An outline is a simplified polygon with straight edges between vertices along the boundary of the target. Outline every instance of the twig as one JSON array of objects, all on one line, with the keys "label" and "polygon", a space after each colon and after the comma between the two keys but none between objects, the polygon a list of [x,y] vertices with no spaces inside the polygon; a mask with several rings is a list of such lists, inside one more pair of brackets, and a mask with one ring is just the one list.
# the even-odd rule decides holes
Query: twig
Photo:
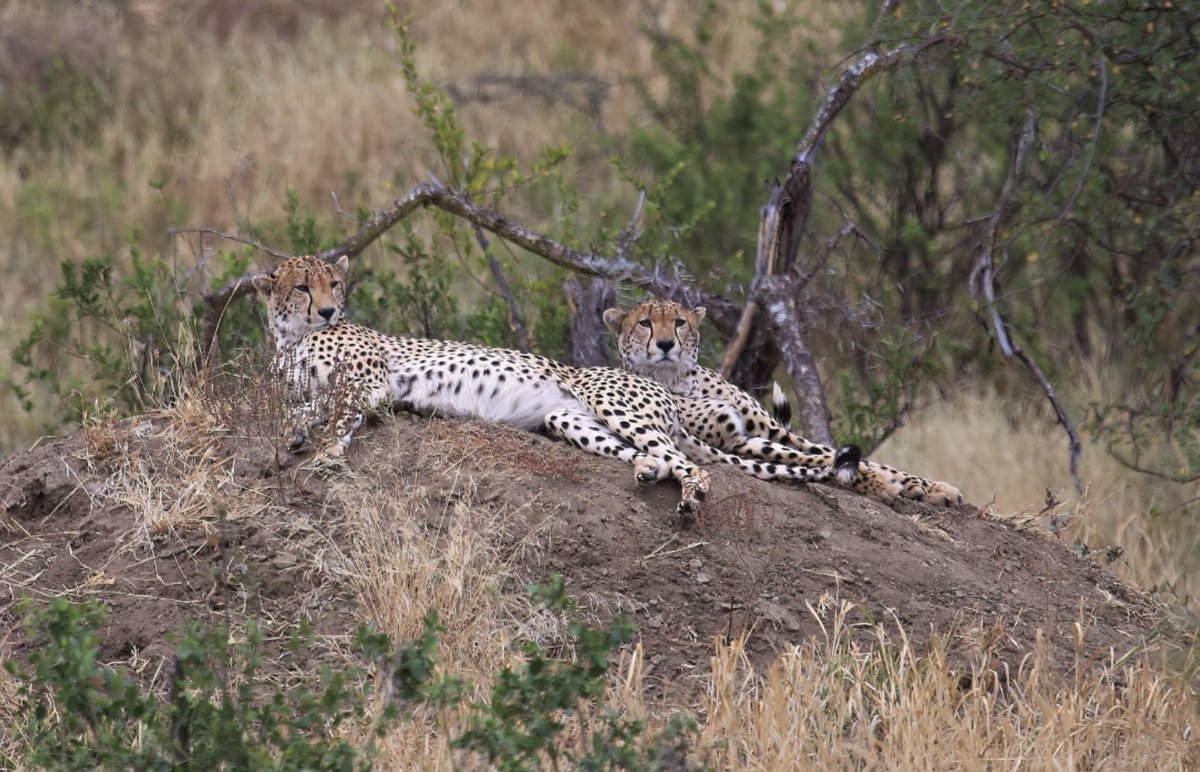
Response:
[{"label": "twig", "polygon": [[1133,471],[1157,478],[1181,484],[1188,484],[1200,480],[1200,473],[1184,476],[1173,475],[1141,466],[1137,460],[1130,460],[1126,458],[1110,444],[1107,448],[1108,453],[1121,465]]},{"label": "twig", "polygon": [[644,188],[639,191],[638,199],[628,225],[617,234],[616,241],[616,256],[621,259],[627,258],[633,246],[641,235],[639,225],[646,197],[646,192]]},{"label": "twig", "polygon": [[478,242],[487,259],[492,274],[500,293],[506,304],[510,323],[516,336],[516,343],[519,350],[526,352],[532,351],[527,331],[505,277],[498,263],[482,230],[479,226],[475,226],[474,231]]},{"label": "twig", "polygon": [[671,550],[661,552],[656,551],[642,557],[642,562],[650,559],[663,557],[691,550],[709,543],[705,541],[699,541],[688,545]]},{"label": "twig", "polygon": [[196,227],[194,228],[169,228],[167,232],[171,235],[195,234],[214,235],[226,240],[230,240],[247,245],[274,257],[280,259],[287,259],[291,255],[270,248],[253,239],[223,232],[207,227]]},{"label": "twig", "polygon": [[868,448],[863,448],[863,454],[869,456],[873,454],[880,447],[897,431],[906,424],[907,419],[913,408],[912,402],[910,402],[901,407],[892,418],[888,424],[875,442]]},{"label": "twig", "polygon": [[[778,252],[776,242],[777,230],[774,226],[778,219],[777,211],[784,186],[774,186],[769,195],[767,202],[760,211],[760,218],[755,261],[755,270],[756,278],[774,274],[775,256]],[[727,347],[721,362],[719,370],[723,377],[729,377],[732,373],[735,365],[750,337],[758,307],[757,301],[751,296],[747,301],[738,322],[735,334]]]},{"label": "twig", "polygon": [[1100,55],[1097,59],[1100,79],[1096,119],[1093,138],[1088,150],[1077,184],[1058,215],[1060,221],[1064,220],[1069,216],[1084,185],[1098,145],[1106,106],[1107,76],[1106,59],[1104,55]]},{"label": "twig", "polygon": [[1009,359],[1016,357],[1028,368],[1042,388],[1069,440],[1069,472],[1076,490],[1082,492],[1082,487],[1077,473],[1078,459],[1081,453],[1081,442],[1074,423],[1059,400],[1047,377],[1030,355],[1014,342],[996,299],[996,281],[994,259],[1001,229],[1020,206],[1014,197],[1020,186],[1027,157],[1036,135],[1036,120],[1030,86],[1026,83],[1024,119],[1021,129],[1015,130],[1010,167],[993,212],[988,219],[987,232],[970,278],[971,286],[977,281],[987,304],[993,327],[1003,355]]},{"label": "twig", "polygon": [[348,221],[354,223],[357,227],[360,223],[359,220],[354,216],[344,210],[336,191],[332,190],[330,192],[334,205],[336,214]]}]

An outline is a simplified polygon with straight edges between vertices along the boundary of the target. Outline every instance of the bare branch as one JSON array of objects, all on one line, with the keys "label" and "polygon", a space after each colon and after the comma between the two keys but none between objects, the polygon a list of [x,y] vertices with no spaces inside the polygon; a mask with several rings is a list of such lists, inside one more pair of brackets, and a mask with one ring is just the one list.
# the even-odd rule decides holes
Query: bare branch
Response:
[{"label": "bare branch", "polygon": [[1166,473],[1150,468],[1142,467],[1136,459],[1129,459],[1124,456],[1111,445],[1106,448],[1111,457],[1123,466],[1133,471],[1156,478],[1180,484],[1188,484],[1200,480],[1200,473],[1191,475],[1177,475]]},{"label": "bare branch", "polygon": [[1078,460],[1081,453],[1081,441],[1076,430],[1074,421],[1070,417],[1057,397],[1053,387],[1044,373],[1034,360],[1021,347],[1015,347],[1013,354],[1023,362],[1041,386],[1048,400],[1051,404],[1058,420],[1068,435],[1069,453],[1069,470],[1072,481],[1077,491],[1083,491],[1078,475]]},{"label": "bare branch", "polygon": [[784,277],[764,276],[757,285],[755,295],[762,306],[774,337],[780,347],[781,357],[798,395],[802,395],[799,406],[799,413],[807,437],[814,442],[827,445],[833,444],[829,427],[829,414],[815,361],[807,344],[807,338],[798,306],[798,298],[789,280]]},{"label": "bare branch", "polygon": [[611,281],[592,279],[585,285],[573,278],[562,282],[571,318],[568,340],[569,364],[580,367],[608,366],[610,362],[605,345],[606,331],[602,318],[604,310],[617,306],[618,300]]},{"label": "bare branch", "polygon": [[1094,134],[1076,186],[1057,216],[1059,220],[1064,220],[1069,216],[1084,185],[1099,142],[1104,114],[1106,107],[1107,83],[1107,75],[1106,58],[1102,55],[1097,59],[1100,81]]},{"label": "bare branch", "polygon": [[[729,301],[717,295],[698,290],[680,279],[642,266],[623,253],[611,257],[575,250],[518,224],[493,209],[477,206],[467,198],[434,181],[417,185],[407,193],[363,222],[356,233],[337,246],[319,253],[318,257],[327,261],[345,255],[353,259],[396,224],[422,207],[435,206],[546,260],[575,273],[612,281],[628,280],[643,285],[652,293],[688,304],[707,306],[711,318],[724,328],[731,329],[739,309]],[[223,307],[233,300],[252,291],[251,279],[262,272],[248,273],[203,297],[210,306]],[[283,258],[287,255],[263,248],[269,254]]]},{"label": "bare branch", "polygon": [[863,454],[870,457],[880,447],[897,431],[904,426],[913,408],[913,404],[909,402],[902,406],[892,417],[873,444],[869,447],[862,448]]},{"label": "bare branch", "polygon": [[627,257],[641,234],[639,226],[646,197],[646,192],[643,188],[639,193],[638,199],[628,225],[617,234],[616,241],[616,256],[623,259]]},{"label": "bare branch", "polygon": [[336,191],[331,190],[330,193],[335,209],[335,213],[340,217],[348,221],[353,223],[357,226],[359,222],[357,218],[344,210]]},{"label": "bare branch", "polygon": [[1013,341],[1007,323],[997,303],[994,258],[1002,227],[1020,207],[1015,197],[1020,185],[1028,155],[1036,134],[1036,119],[1030,87],[1026,84],[1024,119],[1020,129],[1015,130],[1009,170],[992,215],[988,218],[986,233],[970,279],[973,290],[976,280],[987,304],[995,333],[1003,354],[1007,358],[1016,357],[1028,368],[1041,387],[1068,436],[1069,446],[1069,470],[1072,481],[1077,491],[1083,490],[1077,472],[1081,443],[1074,423],[1059,400],[1051,383],[1032,357]]},{"label": "bare branch", "polygon": [[[761,209],[755,261],[755,278],[774,275],[775,257],[778,253],[778,246],[776,240],[779,231],[775,226],[778,221],[778,211],[780,198],[783,194],[783,186],[775,185],[770,191],[767,202]],[[752,295],[747,301],[738,322],[735,334],[727,347],[719,369],[722,376],[728,378],[746,346],[752,332],[758,308],[757,302]]]},{"label": "bare branch", "polygon": [[477,226],[474,229],[476,238],[488,261],[489,267],[500,293],[506,304],[510,323],[516,336],[516,343],[519,350],[526,352],[532,351],[528,334],[504,275],[481,228]]},{"label": "bare branch", "polygon": [[[919,43],[903,44],[881,52],[871,48],[862,51],[843,69],[836,83],[828,90],[807,131],[794,150],[787,177],[781,185],[772,186],[765,206],[761,209],[754,287],[770,287],[769,294],[780,300],[773,312],[767,314],[774,345],[793,379],[798,398],[810,408],[805,416],[807,432],[828,437],[829,431],[823,391],[814,366],[810,371],[805,363],[811,361],[798,296],[809,278],[797,270],[796,259],[812,208],[812,163],[834,121],[866,81],[876,74],[907,65],[928,48],[959,42],[957,38],[937,35]],[[755,338],[756,316],[760,306],[752,292],[721,363],[722,374],[747,387],[773,368],[775,355],[768,340],[749,350],[749,341]],[[798,336],[791,340],[783,340],[785,335]]]}]

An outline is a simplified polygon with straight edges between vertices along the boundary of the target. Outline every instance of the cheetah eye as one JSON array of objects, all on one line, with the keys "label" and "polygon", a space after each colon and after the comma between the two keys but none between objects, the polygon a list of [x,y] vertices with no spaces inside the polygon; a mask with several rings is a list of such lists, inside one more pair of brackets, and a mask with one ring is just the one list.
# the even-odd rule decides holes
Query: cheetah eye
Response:
[{"label": "cheetah eye", "polygon": [[342,282],[340,281],[332,281],[331,284],[331,289],[335,289],[339,288],[342,284]]},{"label": "cheetah eye", "polygon": [[307,294],[310,290],[309,289],[309,285],[305,284],[300,284],[296,286],[296,289]]},{"label": "cheetah eye", "polygon": [[680,318],[675,320],[675,328],[678,329],[684,327],[686,323],[685,319]]},{"label": "cheetah eye", "polygon": [[652,328],[652,322],[648,319],[642,319],[637,323],[642,327],[648,329]]}]

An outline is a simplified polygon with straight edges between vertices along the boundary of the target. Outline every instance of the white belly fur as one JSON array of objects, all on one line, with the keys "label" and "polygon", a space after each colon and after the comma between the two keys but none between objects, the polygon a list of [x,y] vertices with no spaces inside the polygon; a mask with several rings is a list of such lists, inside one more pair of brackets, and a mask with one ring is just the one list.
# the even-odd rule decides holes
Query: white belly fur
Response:
[{"label": "white belly fur", "polygon": [[455,415],[511,424],[530,431],[540,428],[546,415],[555,410],[566,408],[588,411],[581,402],[558,385],[550,380],[525,378],[523,383],[518,382],[514,373],[487,372],[474,377],[460,371],[452,374],[425,363],[409,361],[401,365],[393,365],[389,378],[394,399],[418,412]]}]

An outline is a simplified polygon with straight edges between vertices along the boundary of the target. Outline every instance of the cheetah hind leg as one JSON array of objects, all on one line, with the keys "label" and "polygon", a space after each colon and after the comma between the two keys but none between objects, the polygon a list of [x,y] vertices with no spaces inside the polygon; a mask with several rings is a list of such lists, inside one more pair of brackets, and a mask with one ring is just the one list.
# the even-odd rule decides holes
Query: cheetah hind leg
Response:
[{"label": "cheetah hind leg", "polygon": [[589,413],[564,407],[547,414],[543,422],[551,434],[591,454],[616,458],[634,466],[635,480],[639,485],[649,485],[665,479],[670,473],[668,465],[662,460],[649,455],[627,444],[617,437],[602,423]]},{"label": "cheetah hind leg", "polygon": [[736,467],[745,473],[764,480],[807,482],[834,482],[848,487],[858,483],[862,452],[856,445],[846,445],[832,452],[824,464],[811,463],[787,463],[806,460],[797,450],[765,440],[760,444],[757,438],[738,443],[735,448],[749,452],[749,458],[739,452],[730,452],[714,447],[685,431],[677,431],[673,439],[691,460],[702,464],[725,463]]},{"label": "cheetah hind leg", "polygon": [[939,506],[949,506],[961,504],[963,499],[961,491],[956,487],[948,483],[926,479],[884,466],[883,468],[893,473],[899,480],[902,487],[900,496],[920,501],[928,501]]},{"label": "cheetah hind leg", "polygon": [[[926,500],[941,506],[949,506],[962,503],[962,493],[958,488],[945,482],[929,480],[902,472],[886,465],[865,461],[859,467],[859,474],[851,486],[854,490],[889,502],[899,496],[916,500]],[[789,401],[778,383],[773,383],[772,412],[774,419],[786,430],[792,418],[792,409]]]},{"label": "cheetah hind leg", "polygon": [[854,489],[888,502],[898,497],[921,501],[928,501],[940,506],[952,506],[962,502],[962,495],[959,489],[947,483],[925,479],[876,462],[864,461],[860,466],[860,479],[864,481],[862,487],[856,485]]}]

